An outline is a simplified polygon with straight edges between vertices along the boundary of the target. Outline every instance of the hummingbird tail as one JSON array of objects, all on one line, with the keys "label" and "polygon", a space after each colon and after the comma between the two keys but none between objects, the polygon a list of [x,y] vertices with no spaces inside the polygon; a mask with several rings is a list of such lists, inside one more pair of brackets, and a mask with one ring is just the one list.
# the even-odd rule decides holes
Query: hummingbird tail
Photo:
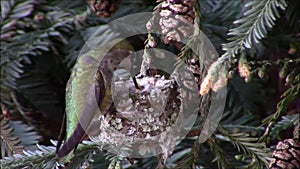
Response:
[{"label": "hummingbird tail", "polygon": [[58,149],[56,153],[56,157],[61,158],[67,155],[73,150],[75,150],[77,146],[81,141],[83,138],[85,134],[85,132],[81,125],[78,125],[74,132],[73,133],[65,142],[60,149]]}]

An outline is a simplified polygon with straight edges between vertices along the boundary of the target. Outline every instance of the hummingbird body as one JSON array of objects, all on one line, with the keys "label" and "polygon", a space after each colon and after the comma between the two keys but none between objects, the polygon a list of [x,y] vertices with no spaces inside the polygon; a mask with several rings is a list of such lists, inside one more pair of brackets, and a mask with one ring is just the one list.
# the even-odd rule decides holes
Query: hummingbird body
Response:
[{"label": "hummingbird body", "polygon": [[61,147],[62,139],[58,141],[56,155],[59,159],[68,155],[67,162],[71,157],[70,152],[76,149],[77,145],[83,140],[85,135],[93,120],[98,118],[101,114],[105,114],[112,104],[112,98],[110,89],[114,70],[115,70],[124,59],[131,54],[134,49],[129,43],[130,42],[123,40],[116,45],[102,58],[103,54],[103,50],[94,50],[90,51],[78,58],[77,62],[73,69],[71,76],[67,84],[66,93],[66,135],[66,140]]}]

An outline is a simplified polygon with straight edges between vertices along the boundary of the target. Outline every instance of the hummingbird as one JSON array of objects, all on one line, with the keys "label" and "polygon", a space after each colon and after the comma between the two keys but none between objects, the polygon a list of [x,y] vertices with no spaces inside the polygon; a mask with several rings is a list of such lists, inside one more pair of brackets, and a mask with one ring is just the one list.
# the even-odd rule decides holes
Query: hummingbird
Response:
[{"label": "hummingbird", "polygon": [[[113,103],[110,89],[114,71],[119,67],[121,62],[135,50],[128,40],[122,40],[115,45],[103,56],[104,49],[92,50],[79,57],[73,69],[66,88],[66,110],[61,134],[56,147],[56,157],[60,159],[64,158],[65,163],[70,160],[79,143],[86,137],[86,131],[92,124],[93,120],[106,113]],[[64,143],[62,144],[64,137],[65,139]]]}]

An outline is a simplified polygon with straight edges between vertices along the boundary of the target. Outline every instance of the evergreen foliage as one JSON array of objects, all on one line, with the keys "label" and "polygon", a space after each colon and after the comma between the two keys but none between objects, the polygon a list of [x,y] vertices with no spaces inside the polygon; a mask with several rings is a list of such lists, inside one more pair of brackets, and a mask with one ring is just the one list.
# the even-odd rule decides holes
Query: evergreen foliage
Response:
[{"label": "evergreen foliage", "polygon": [[[198,28],[207,35],[221,56],[220,58],[212,58],[208,61],[200,63],[202,67],[210,67],[206,74],[218,71],[212,64],[226,65],[230,68],[226,75],[226,82],[228,89],[226,105],[221,122],[215,132],[205,143],[199,143],[200,115],[190,134],[176,146],[174,151],[166,161],[165,168],[267,168],[270,162],[272,152],[277,142],[289,138],[299,139],[300,85],[300,39],[299,35],[300,27],[300,0],[259,0],[247,1],[225,0],[198,0],[200,7],[196,12]],[[79,145],[74,156],[68,164],[64,164],[55,157],[55,149],[56,141],[49,141],[52,139],[57,140],[65,107],[65,92],[66,84],[79,53],[85,42],[96,30],[101,29],[96,43],[106,43],[109,38],[117,36],[114,32],[110,31],[109,22],[122,16],[139,12],[158,11],[153,9],[161,2],[142,0],[123,0],[115,14],[108,18],[104,18],[97,16],[87,2],[82,0],[5,0],[1,2],[1,47],[1,72],[0,76],[1,86],[1,169],[37,168],[93,168],[126,169],[153,168],[160,164],[161,159],[154,157],[139,159],[132,159],[120,158],[101,150],[94,142],[86,141]],[[184,47],[179,55],[181,59],[196,57],[194,53],[189,51],[189,47]],[[196,39],[192,37],[189,42],[197,48]],[[243,67],[248,76],[239,76]],[[125,26],[124,29],[132,30],[137,28]],[[208,97],[203,96],[204,103]],[[206,77],[200,77],[201,81]]]}]

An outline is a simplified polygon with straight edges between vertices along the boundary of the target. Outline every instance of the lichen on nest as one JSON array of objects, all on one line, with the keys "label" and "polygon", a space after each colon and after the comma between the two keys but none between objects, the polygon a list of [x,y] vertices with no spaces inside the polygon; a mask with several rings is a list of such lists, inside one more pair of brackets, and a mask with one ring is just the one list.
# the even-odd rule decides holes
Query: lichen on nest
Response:
[{"label": "lichen on nest", "polygon": [[[138,151],[141,146],[149,145],[148,150],[151,146],[152,151],[159,151],[173,147],[169,142],[168,134],[175,135],[179,132],[179,128],[173,127],[182,120],[181,109],[181,104],[182,100],[179,91],[178,86],[175,80],[166,78],[162,75],[156,75],[152,76],[137,76],[136,81],[141,88],[137,89],[132,78],[121,78],[113,82],[111,87],[112,93],[113,103],[108,112],[100,116],[100,131],[98,136],[91,138],[103,147],[109,147],[116,151],[125,152],[126,147],[131,149],[127,151],[133,151],[135,147]],[[177,139],[175,136],[171,139]]]}]

